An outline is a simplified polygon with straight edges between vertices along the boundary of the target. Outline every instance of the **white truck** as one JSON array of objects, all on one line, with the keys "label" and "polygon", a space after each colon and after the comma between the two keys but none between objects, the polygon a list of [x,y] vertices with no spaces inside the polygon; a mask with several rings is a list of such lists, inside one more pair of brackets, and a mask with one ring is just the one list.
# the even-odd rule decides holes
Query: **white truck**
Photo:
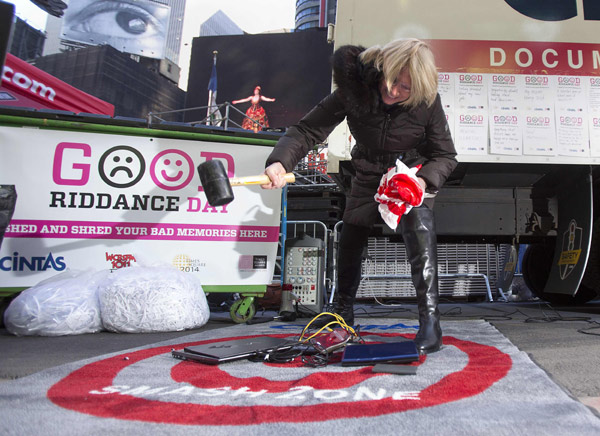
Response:
[{"label": "white truck", "polygon": [[[586,0],[559,1],[537,0],[440,1],[431,0],[338,0],[336,24],[330,33],[335,48],[347,44],[370,46],[401,38],[414,37],[426,40],[433,49],[439,71],[439,89],[458,153],[459,166],[438,195],[435,208],[438,236],[444,240],[478,241],[527,246],[522,262],[522,271],[526,283],[535,294],[551,302],[582,303],[595,298],[600,290],[599,238],[600,221],[595,203],[600,161],[600,46],[596,39],[600,9],[599,3]],[[330,137],[328,147],[328,172],[343,175],[348,167],[353,140],[346,126],[341,124]],[[515,251],[505,271],[515,267]]]}]

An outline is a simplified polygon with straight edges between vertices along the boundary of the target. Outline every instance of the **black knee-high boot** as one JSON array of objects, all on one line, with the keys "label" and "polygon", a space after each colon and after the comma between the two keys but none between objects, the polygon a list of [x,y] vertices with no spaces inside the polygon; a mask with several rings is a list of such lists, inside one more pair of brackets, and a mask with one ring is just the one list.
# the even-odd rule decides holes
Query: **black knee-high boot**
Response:
[{"label": "black knee-high boot", "polygon": [[[357,226],[350,224],[344,223],[341,234],[339,244],[337,262],[337,272],[338,276],[336,294],[336,299],[333,312],[340,315],[348,325],[352,326],[354,323],[354,313],[353,308],[357,291],[360,284],[361,276],[361,270],[363,253],[370,231],[368,227]],[[313,323],[315,327],[322,326],[334,320],[329,316],[323,316]]]},{"label": "black knee-high boot", "polygon": [[437,244],[433,211],[424,206],[418,208],[414,208],[411,212],[403,217],[400,222],[402,235],[411,267],[412,280],[416,290],[419,319],[419,330],[415,339],[418,350],[423,353],[432,353],[439,350],[442,344],[442,333],[440,325],[440,316],[438,308],[439,295],[438,284],[437,253]]},{"label": "black knee-high boot", "polygon": [[360,284],[361,276],[361,269],[363,249],[352,248],[339,251],[338,260],[338,279],[337,298],[333,312],[342,316],[347,324],[351,326],[354,324],[354,313],[353,308],[358,288]]}]

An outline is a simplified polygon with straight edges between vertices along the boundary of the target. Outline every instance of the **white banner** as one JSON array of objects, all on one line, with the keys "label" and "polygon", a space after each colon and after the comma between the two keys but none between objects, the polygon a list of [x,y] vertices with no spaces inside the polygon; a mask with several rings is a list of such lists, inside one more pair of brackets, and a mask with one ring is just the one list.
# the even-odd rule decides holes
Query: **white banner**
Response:
[{"label": "white banner", "polygon": [[31,286],[66,269],[112,269],[135,264],[169,264],[198,276],[204,285],[263,285],[271,283],[279,238],[281,190],[263,190],[258,186],[233,187],[235,198],[229,205],[213,207],[207,204],[196,168],[202,161],[221,159],[230,177],[261,174],[271,147],[262,146],[77,132],[0,127],[0,184],[15,184],[18,195],[16,209],[0,250],[0,287]]}]

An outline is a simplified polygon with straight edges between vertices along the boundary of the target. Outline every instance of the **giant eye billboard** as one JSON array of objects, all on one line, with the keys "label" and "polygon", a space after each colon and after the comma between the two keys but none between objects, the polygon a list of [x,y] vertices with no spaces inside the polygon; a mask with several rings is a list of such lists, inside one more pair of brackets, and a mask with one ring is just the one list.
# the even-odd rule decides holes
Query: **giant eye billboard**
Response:
[{"label": "giant eye billboard", "polygon": [[171,7],[146,0],[126,0],[116,1],[94,0],[79,0],[70,2],[69,6],[65,11],[61,36],[66,40],[74,41],[92,45],[110,45],[122,52],[135,54],[146,57],[159,59],[163,58]]}]

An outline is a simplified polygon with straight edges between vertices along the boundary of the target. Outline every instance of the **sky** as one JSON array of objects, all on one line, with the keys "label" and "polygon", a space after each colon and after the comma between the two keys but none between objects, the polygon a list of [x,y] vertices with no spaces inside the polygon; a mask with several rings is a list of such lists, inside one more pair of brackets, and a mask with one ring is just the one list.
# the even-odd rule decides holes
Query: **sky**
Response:
[{"label": "sky", "polygon": [[[184,90],[187,83],[187,74],[192,38],[198,35],[201,24],[219,10],[223,12],[244,31],[250,34],[285,28],[290,29],[294,27],[295,11],[296,0],[187,0],[185,12],[179,65],[182,69],[182,76],[179,84]],[[16,9],[16,15],[27,22],[31,26],[43,31],[46,25],[47,14],[29,0],[4,0],[15,5]]]}]

